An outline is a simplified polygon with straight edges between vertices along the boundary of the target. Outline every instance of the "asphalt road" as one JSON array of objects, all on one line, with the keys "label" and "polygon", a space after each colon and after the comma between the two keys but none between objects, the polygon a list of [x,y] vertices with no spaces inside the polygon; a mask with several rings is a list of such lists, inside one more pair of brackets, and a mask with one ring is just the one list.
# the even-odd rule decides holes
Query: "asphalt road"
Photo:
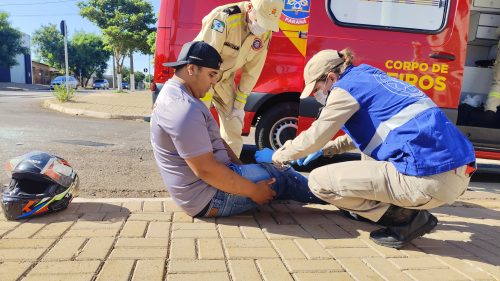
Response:
[{"label": "asphalt road", "polygon": [[[37,92],[0,92],[0,160],[3,168],[3,163],[12,157],[34,150],[49,151],[69,161],[79,174],[80,180],[80,195],[84,197],[163,197],[167,195],[153,158],[151,147],[149,143],[149,123],[136,121],[97,119],[68,115],[41,108],[41,101],[50,96],[50,92],[44,91]],[[9,182],[8,173],[0,172],[0,183],[4,184]]]},{"label": "asphalt road", "polygon": [[[149,141],[149,123],[141,121],[135,121],[104,119],[98,119],[67,115],[42,108],[40,105],[43,99],[51,96],[49,91],[27,92],[0,92],[0,164],[13,157],[35,150],[47,151],[57,155],[69,161],[78,172],[80,179],[80,196],[88,198],[97,197],[163,197],[168,196],[156,166]],[[500,174],[477,173],[473,178],[472,187],[479,189],[500,192]],[[0,184],[8,184],[9,176],[6,172],[0,171]],[[356,159],[356,155],[335,156],[335,161],[350,160]],[[252,149],[244,151],[244,156],[247,161],[252,161]],[[249,144],[253,143],[253,136],[245,137],[245,142]],[[311,167],[302,171],[307,174]],[[79,94],[89,93],[84,91]]]}]

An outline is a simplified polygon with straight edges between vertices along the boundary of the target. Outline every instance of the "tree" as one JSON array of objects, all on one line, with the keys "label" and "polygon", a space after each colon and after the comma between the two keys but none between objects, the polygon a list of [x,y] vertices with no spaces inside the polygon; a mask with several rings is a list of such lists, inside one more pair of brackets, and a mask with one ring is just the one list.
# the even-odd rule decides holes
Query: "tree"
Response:
[{"label": "tree", "polygon": [[22,33],[11,26],[8,20],[8,14],[4,12],[0,12],[0,38],[2,38],[0,41],[0,66],[9,68],[17,64],[15,57],[19,54],[25,54],[30,53],[28,49],[22,45]]},{"label": "tree", "polygon": [[[60,33],[58,29],[55,24],[50,24],[46,25],[42,25],[42,27],[38,29],[34,32],[32,40],[35,47],[37,55],[41,62],[45,63],[55,68],[64,69],[65,65],[64,48],[64,37]],[[70,47],[68,47],[68,52],[70,52]]]},{"label": "tree", "polygon": [[80,76],[80,84],[86,86],[87,86],[88,81],[94,73],[102,76],[102,75],[106,70],[107,66],[107,62],[111,56],[111,52],[105,49],[105,48],[102,36],[90,33],[78,32],[72,38],[70,42],[72,56],[70,66],[71,70],[78,76]]},{"label": "tree", "polygon": [[130,69],[126,67],[123,67],[122,69],[123,81],[128,82],[130,82]]},{"label": "tree", "polygon": [[121,90],[121,78],[123,63],[125,56],[132,54],[135,50],[148,52],[147,35],[155,30],[154,25],[156,22],[156,18],[153,12],[153,8],[150,2],[143,0],[88,0],[78,3],[81,15],[97,25],[103,32],[106,48],[114,53],[116,63],[117,77],[119,90]]},{"label": "tree", "polygon": [[137,71],[135,71],[134,74],[134,78],[136,83],[138,83],[144,81],[144,80],[146,76],[143,72]]},{"label": "tree", "polygon": [[147,42],[147,43],[149,47],[149,54],[153,54],[155,53],[156,41],[157,32],[155,31],[156,32],[152,32],[148,35]]}]

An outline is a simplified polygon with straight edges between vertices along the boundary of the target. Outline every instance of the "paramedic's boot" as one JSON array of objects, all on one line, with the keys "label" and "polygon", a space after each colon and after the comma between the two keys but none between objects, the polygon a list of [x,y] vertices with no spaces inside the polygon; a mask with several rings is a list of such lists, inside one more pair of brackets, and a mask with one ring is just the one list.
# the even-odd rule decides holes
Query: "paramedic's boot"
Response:
[{"label": "paramedic's boot", "polygon": [[374,224],[376,223],[372,221],[357,214],[353,212],[342,209],[339,209],[341,214],[345,217],[349,219],[358,221],[370,223]]},{"label": "paramedic's boot", "polygon": [[426,210],[419,210],[408,222],[395,226],[391,226],[370,232],[370,239],[377,244],[384,246],[398,249],[404,247],[414,239],[424,235],[436,227],[438,221],[436,217],[431,214]]},{"label": "paramedic's boot", "polygon": [[382,217],[375,223],[383,226],[396,226],[408,223],[418,212],[418,210],[411,209],[400,207],[395,205],[391,205],[386,211]]},{"label": "paramedic's boot", "polygon": [[358,221],[366,222],[383,226],[387,226],[398,225],[406,223],[413,218],[413,216],[419,211],[416,210],[399,207],[395,205],[391,205],[384,214],[379,220],[375,222],[361,216],[355,213],[346,210],[340,209],[341,213],[347,218]]}]

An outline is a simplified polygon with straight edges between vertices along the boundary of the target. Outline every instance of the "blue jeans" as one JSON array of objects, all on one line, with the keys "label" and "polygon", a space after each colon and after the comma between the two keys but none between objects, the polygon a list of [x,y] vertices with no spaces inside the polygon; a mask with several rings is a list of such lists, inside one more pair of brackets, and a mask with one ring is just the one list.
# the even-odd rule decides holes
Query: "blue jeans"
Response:
[{"label": "blue jeans", "polygon": [[[238,165],[232,164],[228,165],[233,171],[253,182],[256,182],[275,177],[276,181],[271,187],[276,193],[275,199],[282,200],[292,200],[303,203],[308,203],[325,204],[325,202],[318,198],[309,190],[307,178],[297,172],[291,167],[281,171],[271,164],[263,163],[259,164]],[[236,215],[254,208],[258,205],[248,197],[235,195],[218,190],[210,202],[206,213],[201,215],[201,217],[206,217],[214,207],[218,211],[210,216],[220,217]]]}]

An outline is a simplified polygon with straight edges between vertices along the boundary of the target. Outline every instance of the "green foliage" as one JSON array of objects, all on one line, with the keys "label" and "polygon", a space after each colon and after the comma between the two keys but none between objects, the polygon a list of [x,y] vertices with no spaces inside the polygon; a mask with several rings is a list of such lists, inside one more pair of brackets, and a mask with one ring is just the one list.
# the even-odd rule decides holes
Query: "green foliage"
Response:
[{"label": "green foliage", "polygon": [[146,76],[143,72],[137,71],[134,72],[134,77],[135,83],[137,83],[143,81],[144,81],[144,80]]},{"label": "green foliage", "polygon": [[[104,73],[107,67],[107,62],[112,53],[105,49],[105,45],[102,36],[90,33],[78,32],[68,41],[68,60],[70,72],[74,73],[77,76],[87,80],[95,73],[100,74]],[[37,54],[42,62],[61,70],[65,68],[64,47],[64,39],[54,23],[40,28],[34,32],[33,38],[33,42],[36,48]],[[81,85],[85,86],[84,81],[80,81]]]},{"label": "green foliage", "polygon": [[[135,83],[137,83],[145,80],[146,75],[142,72],[138,71],[135,71],[134,74],[134,79]],[[130,69],[127,67],[123,67],[122,72],[123,77],[123,81],[128,82],[130,82]]]},{"label": "green foliage", "polygon": [[[107,63],[112,53],[104,48],[104,42],[102,36],[90,33],[78,32],[72,38],[70,44],[71,53],[70,62],[70,68],[77,76],[81,76],[87,80],[95,73],[101,78],[107,67]],[[80,85],[86,86],[81,80]]]},{"label": "green foliage", "polygon": [[104,42],[107,49],[113,51],[116,59],[117,73],[122,73],[123,61],[126,56],[132,52],[137,50],[145,54],[150,53],[150,47],[147,41],[149,34],[155,31],[156,18],[153,11],[153,6],[149,1],[143,0],[86,0],[78,3],[81,15],[97,25],[101,30],[104,36]]},{"label": "green foliage", "polygon": [[151,32],[148,36],[147,41],[148,46],[149,44],[150,53],[148,54],[155,54],[156,40],[157,32],[155,31],[156,32]]},{"label": "green foliage", "polygon": [[123,67],[122,70],[122,81],[129,82],[130,82],[130,69],[126,67]]},{"label": "green foliage", "polygon": [[67,92],[66,85],[64,84],[60,84],[62,85],[54,85],[54,90],[53,94],[55,98],[61,102],[65,102],[69,101],[74,98],[74,92],[75,90],[71,87],[69,87],[69,92]]},{"label": "green foliage", "polygon": [[16,55],[21,54],[26,54],[30,51],[22,45],[22,33],[17,30],[12,28],[8,20],[8,14],[4,12],[0,12],[0,66],[9,68],[17,64],[15,59]]},{"label": "green foliage", "polygon": [[[34,46],[35,46],[37,55],[42,62],[47,64],[55,68],[64,69],[65,65],[64,48],[64,37],[60,33],[58,29],[55,24],[50,24],[46,25],[43,25],[38,29],[34,32],[32,39]],[[68,52],[70,51],[70,47],[68,47]],[[71,54],[68,55],[71,57]]]}]

